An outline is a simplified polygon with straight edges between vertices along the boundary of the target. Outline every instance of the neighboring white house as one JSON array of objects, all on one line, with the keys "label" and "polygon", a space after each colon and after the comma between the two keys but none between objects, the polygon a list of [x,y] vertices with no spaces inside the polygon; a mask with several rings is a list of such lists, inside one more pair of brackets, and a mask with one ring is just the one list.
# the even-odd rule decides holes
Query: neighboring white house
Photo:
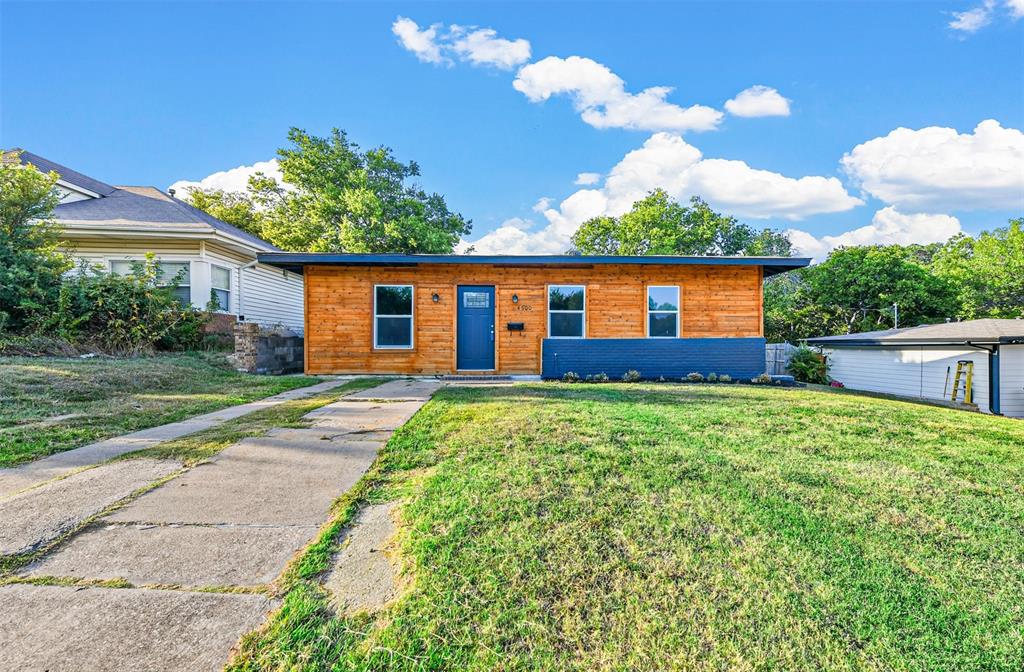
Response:
[{"label": "neighboring white house", "polygon": [[820,347],[828,359],[831,377],[852,389],[934,400],[949,400],[959,360],[973,361],[973,401],[981,411],[1015,417],[1024,417],[1024,319],[982,319],[968,321],[809,339],[808,344]]},{"label": "neighboring white house", "polygon": [[33,165],[43,172],[54,171],[60,176],[57,186],[62,198],[53,214],[62,229],[61,244],[72,256],[113,272],[129,272],[133,262],[142,260],[147,253],[154,253],[168,281],[181,274],[178,292],[194,306],[205,309],[213,297],[220,306],[219,312],[269,326],[283,325],[301,334],[303,327],[303,276],[292,272],[257,263],[258,253],[281,251],[272,245],[153,187],[111,186],[26,151],[21,152],[21,163]]}]

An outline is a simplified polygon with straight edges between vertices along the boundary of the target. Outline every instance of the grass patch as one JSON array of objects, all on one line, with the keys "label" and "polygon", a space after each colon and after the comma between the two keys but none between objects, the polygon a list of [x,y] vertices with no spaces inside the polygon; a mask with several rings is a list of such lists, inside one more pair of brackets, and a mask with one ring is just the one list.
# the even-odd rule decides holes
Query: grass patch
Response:
[{"label": "grass patch", "polygon": [[0,357],[0,467],[7,467],[100,440],[240,404],[318,382],[316,378],[304,376],[259,376],[240,373],[231,368],[223,353],[186,353],[127,359],[100,357],[89,359]]},{"label": "grass patch", "polygon": [[[505,669],[797,669],[1020,670],[1024,665],[1024,422],[890,400],[792,389],[681,385],[612,385],[593,387],[533,384],[502,388],[443,388],[384,448],[365,480],[339,502],[332,525],[285,574],[283,606],[264,629],[245,638],[231,667],[236,670]],[[341,530],[364,502],[404,497],[400,546],[413,580],[405,597],[377,616],[335,617],[319,584]]]}]

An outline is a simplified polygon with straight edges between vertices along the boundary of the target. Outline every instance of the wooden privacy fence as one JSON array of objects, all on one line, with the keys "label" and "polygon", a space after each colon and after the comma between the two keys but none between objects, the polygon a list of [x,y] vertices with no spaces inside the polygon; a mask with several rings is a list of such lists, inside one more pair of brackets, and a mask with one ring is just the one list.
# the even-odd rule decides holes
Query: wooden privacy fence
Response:
[{"label": "wooden privacy fence", "polygon": [[798,348],[790,343],[770,343],[765,345],[766,363],[766,372],[770,375],[783,375],[788,374],[787,368],[791,355]]}]

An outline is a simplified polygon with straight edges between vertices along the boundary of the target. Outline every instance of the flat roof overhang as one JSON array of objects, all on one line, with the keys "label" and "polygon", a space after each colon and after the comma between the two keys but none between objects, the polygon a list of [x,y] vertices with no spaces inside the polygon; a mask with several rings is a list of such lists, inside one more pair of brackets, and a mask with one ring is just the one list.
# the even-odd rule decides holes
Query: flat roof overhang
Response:
[{"label": "flat roof overhang", "polygon": [[925,347],[948,346],[980,346],[1024,344],[1024,337],[1004,336],[999,338],[987,337],[960,339],[938,338],[894,339],[865,339],[837,338],[833,340],[828,337],[806,339],[807,344],[822,347]]},{"label": "flat roof overhang", "polygon": [[260,253],[258,257],[258,262],[302,274],[303,267],[311,265],[411,267],[430,264],[492,265],[510,267],[536,267],[587,268],[599,265],[712,265],[762,266],[766,277],[809,266],[811,258],[795,257],[716,256],[621,256],[519,255],[418,255],[392,254],[337,254],[315,253]]}]

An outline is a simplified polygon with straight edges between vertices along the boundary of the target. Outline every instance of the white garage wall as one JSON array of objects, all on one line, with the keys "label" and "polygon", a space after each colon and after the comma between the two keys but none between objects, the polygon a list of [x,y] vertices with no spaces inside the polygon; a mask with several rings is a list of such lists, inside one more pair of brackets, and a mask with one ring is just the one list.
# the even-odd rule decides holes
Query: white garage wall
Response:
[{"label": "white garage wall", "polygon": [[1002,345],[1000,349],[1001,412],[1006,416],[1024,418],[1024,345]]},{"label": "white garage wall", "polygon": [[[986,352],[970,349],[919,347],[875,347],[871,348],[837,348],[824,350],[831,365],[829,376],[852,389],[934,400],[948,400],[958,360],[970,360],[974,362],[973,388],[973,401],[983,412],[989,412],[988,387],[988,356]],[[944,395],[944,388],[949,367],[949,382]],[[1007,367],[1000,367],[1004,375]]]}]

